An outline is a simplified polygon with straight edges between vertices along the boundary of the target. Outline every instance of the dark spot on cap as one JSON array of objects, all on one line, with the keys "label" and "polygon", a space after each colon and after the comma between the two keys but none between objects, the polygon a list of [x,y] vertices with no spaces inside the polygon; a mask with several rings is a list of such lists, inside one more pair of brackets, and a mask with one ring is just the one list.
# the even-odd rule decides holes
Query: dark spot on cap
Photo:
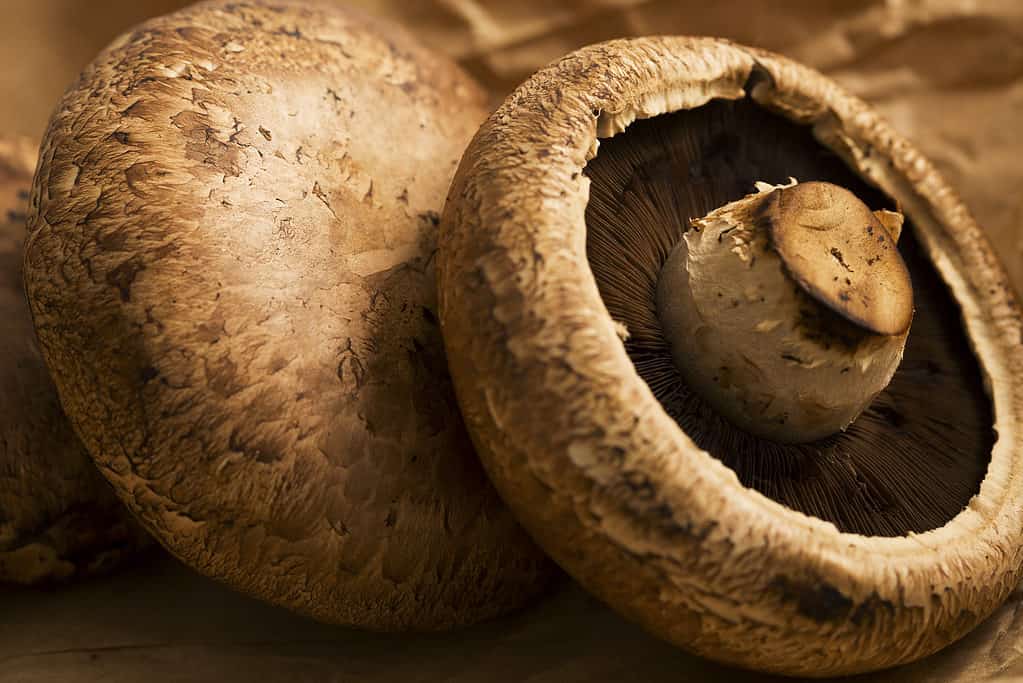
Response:
[{"label": "dark spot on cap", "polygon": [[894,613],[894,606],[892,602],[882,599],[875,591],[869,598],[855,607],[848,619],[856,626],[860,626],[866,623],[874,623],[882,616],[882,612],[886,613],[890,615]]},{"label": "dark spot on cap", "polygon": [[819,623],[841,621],[848,618],[853,610],[853,601],[833,586],[825,582],[813,583],[797,583],[784,577],[777,577],[773,583],[774,587],[780,592],[783,600],[787,602],[795,602],[797,612],[801,615]]},{"label": "dark spot on cap", "polygon": [[130,301],[131,295],[131,288],[138,274],[144,270],[146,266],[138,256],[133,256],[123,262],[107,273],[105,280],[109,285],[116,287],[119,291],[122,302],[126,302]]},{"label": "dark spot on cap", "polygon": [[430,210],[419,214],[419,219],[424,222],[434,227],[440,226],[440,215],[435,211]]}]

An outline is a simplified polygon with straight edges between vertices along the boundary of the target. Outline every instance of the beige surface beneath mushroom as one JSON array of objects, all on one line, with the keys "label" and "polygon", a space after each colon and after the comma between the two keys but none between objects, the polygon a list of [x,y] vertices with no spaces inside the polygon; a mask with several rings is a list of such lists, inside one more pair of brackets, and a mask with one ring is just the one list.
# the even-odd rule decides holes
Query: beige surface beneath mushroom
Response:
[{"label": "beige surface beneath mushroom", "polygon": [[[720,683],[782,683],[793,680],[729,669],[676,650],[620,618],[575,586],[563,583],[548,599],[517,615],[445,635],[395,637],[324,626],[259,603],[191,573],[169,558],[155,557],[121,576],[79,584],[64,592],[0,592],[5,609],[0,620],[0,679],[29,683],[114,683],[204,681],[322,682],[326,681],[487,683],[583,683],[613,681]],[[848,680],[853,683],[970,683],[993,680],[1006,683],[1023,668],[1011,664],[1019,656],[1014,645],[1023,639],[1023,593],[1018,592],[984,624],[957,645],[914,665]]]}]

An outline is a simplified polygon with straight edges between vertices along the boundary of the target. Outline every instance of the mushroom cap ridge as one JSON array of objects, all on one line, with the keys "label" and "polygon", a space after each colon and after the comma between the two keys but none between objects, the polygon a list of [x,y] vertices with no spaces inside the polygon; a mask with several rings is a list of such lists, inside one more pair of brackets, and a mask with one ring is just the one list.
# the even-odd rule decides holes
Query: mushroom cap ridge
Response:
[{"label": "mushroom cap ridge", "polygon": [[[1004,599],[1020,579],[1023,533],[1020,418],[1023,413],[1023,358],[1016,351],[1022,327],[1012,288],[978,225],[932,165],[863,103],[814,71],[774,54],[708,38],[660,37],[604,43],[582,49],[540,71],[513,93],[480,130],[462,159],[442,221],[438,274],[442,328],[459,402],[489,475],[534,538],[582,584],[621,612],[663,637],[696,652],[737,665],[789,674],[825,676],[868,671],[918,659],[964,635]],[[931,260],[956,297],[991,395],[998,437],[981,491],[959,515],[937,530],[903,537],[883,538],[841,533],[832,525],[786,508],[740,485],[733,472],[694,445],[657,402],[630,363],[589,271],[585,250],[588,180],[581,172],[601,138],[621,131],[633,120],[747,94],[762,105],[812,127],[816,137],[865,178],[900,203]]]}]

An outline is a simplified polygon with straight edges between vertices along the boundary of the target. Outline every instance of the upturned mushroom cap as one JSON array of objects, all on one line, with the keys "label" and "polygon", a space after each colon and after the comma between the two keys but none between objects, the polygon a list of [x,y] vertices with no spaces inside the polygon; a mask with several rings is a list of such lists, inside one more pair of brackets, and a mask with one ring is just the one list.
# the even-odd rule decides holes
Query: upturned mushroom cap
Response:
[{"label": "upturned mushroom cap", "polygon": [[551,567],[502,505],[475,457],[451,391],[436,317],[433,267],[437,216],[462,148],[484,116],[482,93],[466,75],[395,29],[329,5],[297,2],[207,2],[147,23],[118,39],[88,67],[60,104],[45,137],[30,210],[25,279],[41,347],[64,403],[93,458],[130,508],[164,545],[193,568],[256,596],[327,621],[379,629],[438,628],[486,618],[520,605],[541,587]]},{"label": "upturned mushroom cap", "polygon": [[138,528],[85,452],[61,409],[55,389],[36,346],[29,309],[23,293],[21,257],[25,233],[25,217],[37,149],[25,140],[0,140],[0,320],[4,321],[0,342],[0,581],[27,584],[63,580],[109,570],[148,542],[146,535]]},{"label": "upturned mushroom cap", "polygon": [[[917,659],[957,639],[981,621],[1018,584],[1023,553],[1023,436],[1023,358],[1017,348],[1023,327],[1012,290],[979,226],[931,164],[863,103],[814,71],[776,55],[718,40],[665,37],[606,43],[583,49],[536,73],[488,119],[464,155],[443,216],[438,267],[442,329],[459,402],[488,472],[520,520],[560,565],[603,600],[665,639],[728,664],[792,674],[823,676],[868,671]],[[908,223],[898,244],[911,274],[917,306],[903,361],[888,388],[847,431],[820,442],[793,447],[764,442],[729,427],[685,387],[666,350],[654,303],[657,274],[688,221],[744,195],[756,179],[779,184],[789,177],[832,182],[851,190],[872,209],[901,207]]]}]

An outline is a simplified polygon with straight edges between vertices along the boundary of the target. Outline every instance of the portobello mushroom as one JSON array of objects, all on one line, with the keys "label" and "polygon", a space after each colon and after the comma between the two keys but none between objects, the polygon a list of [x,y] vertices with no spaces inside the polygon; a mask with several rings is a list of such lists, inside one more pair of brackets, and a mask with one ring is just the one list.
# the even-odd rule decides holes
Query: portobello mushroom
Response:
[{"label": "portobello mushroom", "polygon": [[436,629],[484,619],[517,607],[540,590],[553,567],[502,505],[474,455],[450,386],[435,310],[434,251],[438,212],[464,145],[485,115],[483,91],[453,64],[419,46],[399,29],[327,4],[215,0],[148,22],[119,38],[92,63],[63,98],[45,136],[30,211],[24,278],[41,346],[64,404],[90,453],[123,500],[161,543],[190,566],[247,593],[329,622],[379,629]]},{"label": "portobello mushroom", "polygon": [[35,161],[36,147],[24,139],[0,139],[0,314],[5,328],[0,338],[0,583],[35,584],[57,582],[108,571],[149,543],[145,534],[133,521],[88,456],[63,413],[55,389],[36,346],[29,309],[23,291],[21,258],[25,232],[25,218]]},{"label": "portobello mushroom", "polygon": [[[563,568],[618,611],[675,644],[729,664],[792,675],[825,676],[863,672],[916,660],[963,636],[1004,600],[1020,579],[1023,533],[1021,322],[1015,296],[983,232],[933,165],[866,105],[816,72],[781,56],[715,39],[668,37],[608,42],[582,49],[540,71],[515,91],[483,126],[463,156],[442,220],[438,272],[442,329],[459,402],[485,467],[518,519]],[[687,368],[715,360],[726,341],[737,352],[776,353],[739,380],[746,387],[768,387],[783,403],[822,383],[866,400],[860,416],[855,401],[839,401],[832,409],[853,410],[790,429],[722,404],[738,401],[717,367]],[[746,230],[775,269],[762,278],[742,267],[688,293],[670,269],[693,265],[676,250],[719,221],[724,213]],[[834,214],[834,199],[847,192],[863,204],[823,237],[779,234],[778,225],[798,216],[800,202],[771,212],[803,183],[829,183],[828,203],[810,202],[817,214]],[[883,391],[874,383],[829,377],[835,358],[874,343],[897,361],[904,335],[904,356]],[[793,297],[774,321],[791,329],[779,338],[752,330],[731,337],[720,327],[737,308],[736,325],[757,328],[759,297],[715,296],[740,277],[772,297],[785,290]],[[863,274],[874,254],[863,244],[855,262],[829,250],[869,234],[888,245],[878,277]],[[707,316],[674,315],[665,304],[701,299]],[[798,342],[816,356],[785,358],[784,344]],[[731,203],[765,203],[755,215]],[[829,419],[831,434],[814,433]]]}]

